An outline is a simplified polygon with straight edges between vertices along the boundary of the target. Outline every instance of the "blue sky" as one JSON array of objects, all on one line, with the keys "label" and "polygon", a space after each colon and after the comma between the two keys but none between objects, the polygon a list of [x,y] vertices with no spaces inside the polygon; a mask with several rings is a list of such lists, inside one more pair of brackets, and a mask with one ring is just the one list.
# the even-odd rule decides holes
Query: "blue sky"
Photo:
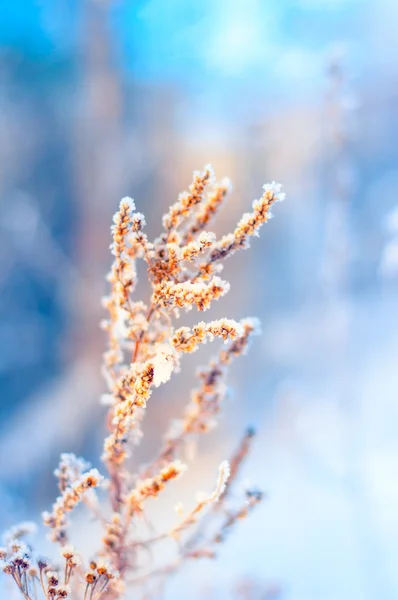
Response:
[{"label": "blue sky", "polygon": [[[307,52],[317,51],[327,43],[353,30],[359,14],[366,4],[366,0],[281,0],[276,1],[260,0],[148,0],[128,1],[115,0],[111,12],[111,21],[120,44],[126,69],[134,69],[140,76],[152,79],[192,79],[201,74],[221,73],[228,76],[250,75],[261,65],[272,62],[280,49]],[[75,0],[13,0],[2,4],[0,24],[0,45],[7,47],[15,47],[27,53],[63,55],[75,45],[83,2]]]},{"label": "blue sky", "polygon": [[[107,0],[110,5],[109,26],[112,30],[117,57],[127,78],[174,86],[184,91],[184,96],[198,105],[195,110],[219,119],[223,110],[234,111],[237,117],[257,109],[263,111],[262,103],[266,101],[272,104],[295,102],[324,93],[325,66],[335,46],[342,44],[346,53],[349,72],[358,79],[368,74],[380,51],[379,64],[388,56],[390,44],[375,50],[371,45],[373,33],[363,21],[372,14],[372,0]],[[0,47],[15,49],[26,56],[58,60],[74,55],[84,34],[81,29],[84,0],[13,0],[2,4],[0,23]],[[391,0],[381,0],[378,13],[385,20],[386,6],[392,7]]]}]

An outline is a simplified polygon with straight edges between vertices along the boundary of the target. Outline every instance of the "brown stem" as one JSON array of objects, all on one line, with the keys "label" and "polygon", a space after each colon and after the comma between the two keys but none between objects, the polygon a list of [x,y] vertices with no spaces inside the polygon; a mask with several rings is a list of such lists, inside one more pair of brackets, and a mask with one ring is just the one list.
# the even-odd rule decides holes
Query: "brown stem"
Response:
[{"label": "brown stem", "polygon": [[48,596],[46,591],[43,579],[43,568],[40,568],[40,581],[41,585],[44,595],[45,599],[48,600]]},{"label": "brown stem", "polygon": [[117,467],[113,467],[111,474],[112,488],[112,492],[113,492],[111,500],[112,504],[113,511],[120,514],[121,503],[122,499],[121,498],[121,486],[122,488],[120,473]]},{"label": "brown stem", "polygon": [[84,596],[84,600],[86,600],[87,596],[87,593],[89,589],[90,585],[90,583],[87,583]]},{"label": "brown stem", "polygon": [[97,594],[91,599],[93,600],[97,600],[102,594],[105,590],[108,584],[108,580],[106,580],[101,588]]},{"label": "brown stem", "polygon": [[22,586],[21,579],[20,581],[20,576],[19,574],[17,578],[16,575],[17,574],[12,574],[13,577],[20,591],[23,595],[25,599],[26,600],[32,600],[29,595],[26,594]]},{"label": "brown stem", "polygon": [[[141,344],[144,334],[144,330],[142,330],[138,339],[136,342],[132,356],[131,362],[134,363],[137,361],[139,350],[140,342]],[[151,305],[151,306],[146,317],[148,324],[151,319],[154,313],[156,307],[155,305]]]}]

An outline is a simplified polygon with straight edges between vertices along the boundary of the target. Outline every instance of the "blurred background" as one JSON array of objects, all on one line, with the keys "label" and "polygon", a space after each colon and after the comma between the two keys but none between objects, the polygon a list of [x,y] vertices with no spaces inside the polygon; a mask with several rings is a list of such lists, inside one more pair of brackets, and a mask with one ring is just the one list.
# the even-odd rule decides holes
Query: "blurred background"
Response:
[{"label": "blurred background", "polygon": [[[105,387],[100,375],[101,354],[107,341],[98,326],[103,314],[99,298],[106,292],[105,274],[109,268],[110,223],[121,196],[130,195],[147,218],[149,234],[156,236],[165,210],[189,184],[192,172],[210,161],[219,177],[231,176],[234,193],[214,227],[217,234],[229,232],[268,179],[282,182],[288,197],[251,248],[225,264],[225,277],[231,281],[231,291],[206,317],[259,315],[264,332],[230,375],[232,393],[218,430],[202,443],[190,486],[211,487],[216,463],[232,451],[245,425],[255,424],[259,437],[243,474],[267,491],[268,499],[221,549],[218,563],[197,563],[172,583],[166,597],[183,600],[199,598],[286,598],[290,600],[392,600],[398,598],[398,313],[398,66],[398,3],[394,0],[9,0],[0,7],[0,527],[4,528],[19,519],[34,518],[53,501],[57,489],[52,472],[62,450],[84,455],[97,466],[105,427],[99,398]],[[187,361],[188,371],[165,387],[150,407],[144,427],[146,438],[138,457],[148,458],[166,429],[169,417],[180,415],[194,381],[194,362]],[[196,591],[192,590],[192,577],[199,577]]]}]

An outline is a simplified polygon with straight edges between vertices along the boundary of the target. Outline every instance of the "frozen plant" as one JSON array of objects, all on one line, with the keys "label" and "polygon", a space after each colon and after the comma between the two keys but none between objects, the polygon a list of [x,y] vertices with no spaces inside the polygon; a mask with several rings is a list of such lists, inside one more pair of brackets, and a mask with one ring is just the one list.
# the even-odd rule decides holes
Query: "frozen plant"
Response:
[{"label": "frozen plant", "polygon": [[[251,212],[245,213],[232,233],[217,240],[215,235],[205,230],[229,192],[230,182],[214,183],[212,168],[206,167],[203,172],[195,174],[189,190],[181,194],[163,218],[164,232],[152,243],[147,240],[144,215],[137,212],[132,198],[123,198],[113,220],[111,249],[114,260],[109,276],[110,294],[103,300],[109,316],[103,325],[110,341],[104,355],[103,370],[108,390],[101,400],[108,408],[107,420],[108,434],[105,440],[102,458],[106,471],[105,477],[73,454],[63,454],[56,474],[60,493],[50,511],[42,514],[52,542],[60,548],[61,564],[37,558],[25,539],[31,532],[30,525],[22,524],[6,533],[0,555],[3,571],[14,580],[25,600],[72,598],[76,600],[115,600],[122,598],[129,589],[129,598],[146,598],[155,593],[153,585],[163,585],[167,576],[175,572],[188,561],[216,556],[217,546],[223,542],[238,521],[247,516],[264,495],[256,489],[248,489],[237,505],[231,502],[230,493],[255,432],[248,428],[230,461],[221,462],[214,490],[196,501],[190,510],[177,509],[177,522],[141,536],[138,525],[148,522],[147,506],[153,498],[161,502],[163,491],[186,472],[184,448],[189,441],[214,427],[226,394],[225,377],[227,366],[247,349],[250,337],[259,330],[255,319],[247,318],[237,321],[225,318],[210,322],[200,321],[194,327],[176,326],[182,310],[207,310],[212,302],[229,292],[229,284],[220,277],[222,260],[232,255],[235,251],[249,246],[249,240],[269,218],[272,205],[284,197],[279,184],[266,184],[261,198],[253,202]],[[196,351],[199,345],[217,338],[222,339],[225,345],[208,366],[199,370],[199,386],[193,392],[181,419],[173,422],[153,460],[132,474],[128,461],[132,445],[141,439],[141,425],[147,404],[155,388],[165,383],[179,369],[183,354]],[[69,515],[82,502],[98,520],[103,535],[95,556],[84,557],[71,546]],[[151,294],[147,304],[132,299],[137,282],[136,259],[146,261]],[[163,563],[147,560],[154,556],[153,548],[163,540],[177,546],[176,552],[162,552]]]}]

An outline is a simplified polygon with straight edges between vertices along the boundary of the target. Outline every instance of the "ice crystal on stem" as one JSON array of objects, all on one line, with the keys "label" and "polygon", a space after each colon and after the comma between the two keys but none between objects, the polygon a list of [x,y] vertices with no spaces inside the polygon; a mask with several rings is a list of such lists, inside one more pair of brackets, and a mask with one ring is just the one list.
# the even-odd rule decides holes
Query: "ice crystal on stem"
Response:
[{"label": "ice crystal on stem", "polygon": [[[284,197],[280,184],[266,184],[261,198],[252,202],[252,211],[244,214],[233,232],[217,240],[215,234],[206,230],[232,188],[229,181],[215,182],[212,168],[208,165],[203,172],[197,172],[187,192],[182,193],[163,218],[163,232],[152,244],[145,233],[145,217],[137,211],[132,198],[124,197],[113,219],[111,252],[114,258],[109,275],[110,293],[102,302],[109,315],[102,325],[108,336],[108,347],[103,358],[103,372],[108,390],[100,401],[109,409],[106,421],[109,430],[104,443],[102,458],[107,471],[106,479],[82,459],[70,454],[63,454],[56,472],[60,494],[50,511],[43,513],[44,524],[48,527],[50,540],[60,547],[63,564],[59,569],[46,560],[36,558],[25,540],[32,532],[31,524],[22,523],[5,534],[0,556],[2,570],[13,579],[25,600],[73,598],[77,600],[119,600],[130,586],[143,591],[140,597],[150,598],[152,581],[162,582],[191,559],[214,558],[218,545],[225,540],[238,521],[247,516],[263,497],[260,491],[249,489],[235,508],[231,507],[230,492],[254,436],[254,429],[248,428],[230,461],[221,462],[214,491],[201,497],[186,514],[180,508],[177,523],[157,533],[141,537],[136,534],[138,520],[149,521],[147,506],[155,499],[160,502],[165,490],[184,474],[188,467],[183,461],[185,444],[215,427],[226,393],[226,372],[231,362],[246,351],[251,337],[260,332],[256,319],[201,321],[191,327],[177,325],[181,309],[204,311],[229,291],[229,283],[220,278],[221,261],[240,249],[248,247],[250,238],[257,235],[261,226],[270,218],[270,208]],[[138,443],[142,436],[141,426],[146,407],[155,389],[167,382],[180,367],[184,354],[195,352],[200,345],[217,339],[223,342],[218,355],[198,371],[199,386],[194,390],[181,418],[173,421],[152,461],[131,473],[127,460],[133,443]],[[68,517],[81,502],[99,521],[103,530],[101,543],[96,556],[85,559],[71,547],[69,541],[73,534]],[[157,542],[168,539],[179,544],[174,560],[148,568],[147,560]],[[137,282],[137,259],[146,261],[151,292],[147,303],[133,300]],[[110,501],[100,504],[107,494]]]}]

